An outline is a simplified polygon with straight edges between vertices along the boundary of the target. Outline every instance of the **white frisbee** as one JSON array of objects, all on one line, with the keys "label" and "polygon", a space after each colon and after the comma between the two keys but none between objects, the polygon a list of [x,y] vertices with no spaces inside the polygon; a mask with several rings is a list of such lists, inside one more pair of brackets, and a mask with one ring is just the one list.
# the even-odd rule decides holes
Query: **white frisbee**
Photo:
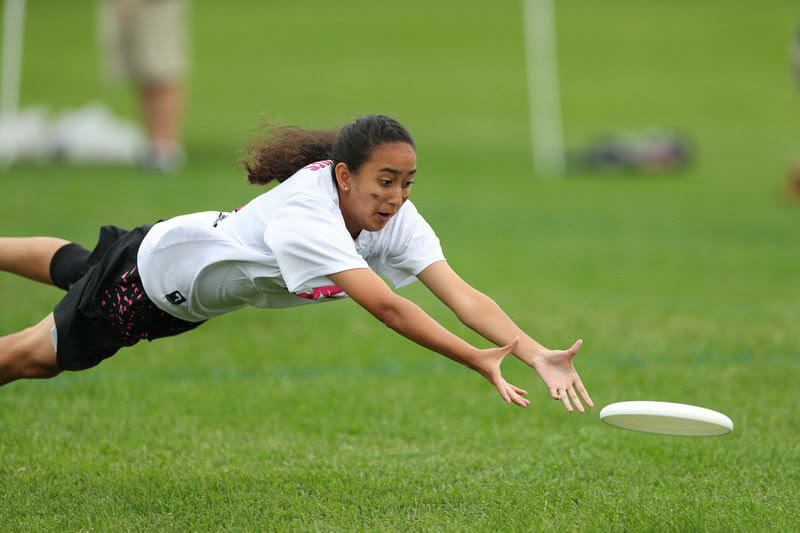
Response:
[{"label": "white frisbee", "polygon": [[723,414],[713,410],[691,405],[657,401],[627,401],[610,404],[604,407],[599,413],[600,419],[604,422],[617,427],[631,430],[661,434],[685,436],[713,436],[727,434],[733,430],[733,421]]}]

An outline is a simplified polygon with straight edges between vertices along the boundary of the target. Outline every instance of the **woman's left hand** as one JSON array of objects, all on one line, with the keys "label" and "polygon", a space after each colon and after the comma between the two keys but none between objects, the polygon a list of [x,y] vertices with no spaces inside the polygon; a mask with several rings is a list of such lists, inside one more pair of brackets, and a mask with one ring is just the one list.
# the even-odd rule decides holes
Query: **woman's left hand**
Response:
[{"label": "woman's left hand", "polygon": [[592,400],[582,383],[573,365],[573,359],[582,345],[583,340],[578,340],[568,350],[545,350],[538,355],[529,363],[537,372],[549,390],[553,398],[561,401],[567,411],[573,412],[573,403],[579,412],[584,413],[585,411],[579,397],[590,407],[594,407]]}]

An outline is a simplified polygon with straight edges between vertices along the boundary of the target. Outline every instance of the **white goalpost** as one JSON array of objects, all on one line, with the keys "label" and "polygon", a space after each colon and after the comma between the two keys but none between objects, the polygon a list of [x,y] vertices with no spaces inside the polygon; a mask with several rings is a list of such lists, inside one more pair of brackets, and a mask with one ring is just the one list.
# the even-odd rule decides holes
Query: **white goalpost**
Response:
[{"label": "white goalpost", "polygon": [[16,127],[16,121],[18,113],[21,74],[25,8],[25,0],[5,0],[3,14],[2,64],[0,70],[0,126],[0,169],[15,159],[18,145]]},{"label": "white goalpost", "polygon": [[6,116],[16,114],[18,107],[20,83],[23,37],[25,9],[25,0],[5,0],[4,5],[2,55],[2,84],[0,88],[2,92],[2,98],[0,104],[0,113]]},{"label": "white goalpost", "polygon": [[527,68],[531,146],[534,168],[539,177],[557,177],[563,175],[565,168],[565,154],[562,128],[560,94],[558,75],[554,9],[553,0],[522,0],[522,10]]}]

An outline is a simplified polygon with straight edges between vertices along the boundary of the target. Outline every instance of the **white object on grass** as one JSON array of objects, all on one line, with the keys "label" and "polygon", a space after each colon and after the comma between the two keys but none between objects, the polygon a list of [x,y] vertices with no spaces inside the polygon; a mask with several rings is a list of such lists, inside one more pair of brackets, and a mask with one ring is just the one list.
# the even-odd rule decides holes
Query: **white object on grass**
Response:
[{"label": "white object on grass", "polygon": [[552,0],[522,0],[525,46],[527,62],[527,70],[531,140],[534,167],[538,175],[551,177],[563,175],[565,167],[565,154],[562,128],[560,94],[557,63],[554,7]]},{"label": "white object on grass", "polygon": [[727,434],[733,430],[733,421],[723,414],[716,411],[696,406],[676,403],[656,401],[627,401],[610,404],[604,407],[600,412],[599,416],[602,421],[620,428],[638,431],[671,435],[688,436],[713,436]]},{"label": "white object on grass", "polygon": [[77,109],[66,110],[54,118],[50,118],[48,111],[42,107],[28,107],[20,109],[13,115],[0,115],[0,164],[9,164],[20,160],[45,161],[58,157],[70,162],[83,163],[121,163],[134,164],[141,160],[145,152],[146,140],[139,126],[114,116],[104,104],[94,102]]},{"label": "white object on grass", "polygon": [[142,157],[146,143],[143,133],[139,127],[126,121],[116,118],[104,104],[97,102],[91,102],[80,108],[67,111],[54,120],[50,128],[49,141],[56,153],[71,162],[120,162],[132,164],[136,162]]},{"label": "white object on grass", "polygon": [[8,114],[0,114],[0,167],[22,159],[43,160],[48,159],[52,154],[52,147],[49,138],[50,127],[46,109],[42,107],[27,107]]}]

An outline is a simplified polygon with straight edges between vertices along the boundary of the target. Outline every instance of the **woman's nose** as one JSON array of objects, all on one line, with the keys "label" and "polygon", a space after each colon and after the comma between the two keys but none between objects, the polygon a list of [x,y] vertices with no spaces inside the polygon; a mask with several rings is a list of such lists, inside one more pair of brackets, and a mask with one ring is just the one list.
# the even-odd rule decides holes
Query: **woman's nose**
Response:
[{"label": "woman's nose", "polygon": [[403,203],[404,198],[402,189],[399,187],[397,187],[392,189],[390,196],[389,201],[392,205],[399,205]]}]

